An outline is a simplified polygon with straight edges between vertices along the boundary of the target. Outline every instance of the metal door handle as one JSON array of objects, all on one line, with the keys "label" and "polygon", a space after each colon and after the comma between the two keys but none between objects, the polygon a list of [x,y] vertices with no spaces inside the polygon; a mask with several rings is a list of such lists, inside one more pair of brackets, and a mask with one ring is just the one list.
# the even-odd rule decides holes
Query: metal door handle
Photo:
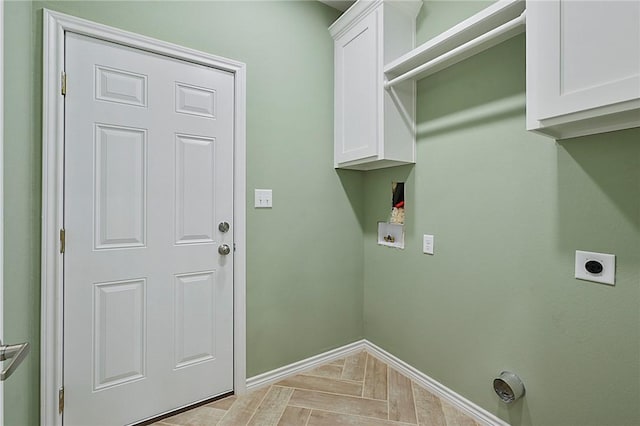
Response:
[{"label": "metal door handle", "polygon": [[220,255],[228,255],[231,251],[229,245],[225,244],[219,246],[218,251]]},{"label": "metal door handle", "polygon": [[21,343],[23,344],[9,345],[0,345],[0,361],[4,361],[8,359],[12,360],[4,370],[0,372],[0,381],[3,381],[12,375],[12,374],[28,354],[30,350],[30,346],[29,343]]}]

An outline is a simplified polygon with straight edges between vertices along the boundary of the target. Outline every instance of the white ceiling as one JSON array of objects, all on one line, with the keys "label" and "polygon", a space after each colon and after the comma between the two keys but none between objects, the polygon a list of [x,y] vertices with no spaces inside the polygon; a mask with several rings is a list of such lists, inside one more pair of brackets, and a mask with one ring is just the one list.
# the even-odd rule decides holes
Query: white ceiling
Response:
[{"label": "white ceiling", "polygon": [[350,7],[355,1],[351,0],[318,0],[321,2],[341,11],[344,11]]}]

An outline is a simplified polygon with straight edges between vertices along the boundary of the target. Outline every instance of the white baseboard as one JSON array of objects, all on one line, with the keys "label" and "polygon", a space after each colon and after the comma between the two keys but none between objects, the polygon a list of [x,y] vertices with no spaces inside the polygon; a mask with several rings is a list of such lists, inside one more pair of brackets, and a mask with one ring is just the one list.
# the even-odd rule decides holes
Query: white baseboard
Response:
[{"label": "white baseboard", "polygon": [[369,341],[365,340],[365,350],[388,365],[395,369],[429,391],[457,408],[480,423],[487,426],[508,426],[510,424],[448,388],[439,382]]},{"label": "white baseboard", "polygon": [[275,383],[284,379],[327,363],[336,359],[342,358],[358,352],[364,350],[366,342],[365,340],[360,340],[332,350],[308,358],[252,377],[247,379],[246,391],[251,391],[257,388]]},{"label": "white baseboard", "polygon": [[247,392],[260,387],[270,385],[286,378],[327,363],[333,360],[351,355],[360,351],[365,350],[440,398],[446,401],[485,426],[509,426],[508,423],[489,412],[403,361],[369,341],[364,339],[326,352],[247,379]]}]

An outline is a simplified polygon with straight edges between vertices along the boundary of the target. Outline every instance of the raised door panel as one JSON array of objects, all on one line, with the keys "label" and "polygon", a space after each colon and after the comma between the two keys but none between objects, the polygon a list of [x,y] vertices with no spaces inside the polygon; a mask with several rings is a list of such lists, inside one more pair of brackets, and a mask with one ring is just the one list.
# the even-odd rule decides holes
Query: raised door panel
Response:
[{"label": "raised door panel", "polygon": [[335,156],[336,164],[372,157],[378,154],[379,135],[381,72],[381,49],[379,45],[380,18],[378,9],[366,17],[335,42],[336,56],[336,125]]},{"label": "raised door panel", "polygon": [[528,30],[536,39],[536,51],[529,57],[537,63],[535,70],[539,85],[537,119],[543,120],[581,111],[618,104],[640,98],[640,1],[588,1],[558,0],[560,1],[529,2]]},{"label": "raised door panel", "polygon": [[147,76],[135,73],[129,71],[119,70],[102,66],[96,66],[95,69],[95,90],[96,100],[113,102],[136,106],[147,107]]},{"label": "raised door panel", "polygon": [[93,387],[93,392],[141,379],[145,377],[146,352],[146,300],[145,295],[146,279],[136,279],[127,281],[104,283],[94,285],[94,311],[93,326],[94,330],[93,371],[94,380]]},{"label": "raised door panel", "polygon": [[215,271],[176,275],[175,280],[175,341],[176,345],[175,352],[175,368],[181,368],[216,358],[215,347],[216,313],[215,304]]},{"label": "raised door panel", "polygon": [[215,138],[177,134],[176,139],[176,210],[175,214],[176,244],[213,243],[214,239],[215,203]]},{"label": "raised door panel", "polygon": [[175,97],[176,101],[176,112],[211,118],[216,118],[215,114],[216,104],[216,94],[215,90],[206,88],[199,87],[182,83],[176,83],[175,87],[176,89]]},{"label": "raised door panel", "polygon": [[95,189],[94,194],[95,216],[94,220],[95,250],[130,247],[141,247],[145,245],[146,223],[146,136],[148,132],[144,129],[130,128],[119,126],[95,124]]}]

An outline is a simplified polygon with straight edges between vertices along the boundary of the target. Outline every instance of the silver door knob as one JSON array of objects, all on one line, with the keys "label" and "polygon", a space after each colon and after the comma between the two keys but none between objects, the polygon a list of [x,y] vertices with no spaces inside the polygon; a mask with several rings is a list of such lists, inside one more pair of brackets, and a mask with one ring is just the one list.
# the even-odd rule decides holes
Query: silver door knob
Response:
[{"label": "silver door knob", "polygon": [[0,361],[11,359],[11,361],[7,367],[0,372],[0,381],[3,381],[10,376],[24,359],[30,351],[30,347],[29,343],[21,343],[23,344],[9,345],[0,345]]},{"label": "silver door knob", "polygon": [[230,254],[231,250],[229,246],[230,245],[225,244],[218,246],[218,251],[220,255],[226,255]]}]

